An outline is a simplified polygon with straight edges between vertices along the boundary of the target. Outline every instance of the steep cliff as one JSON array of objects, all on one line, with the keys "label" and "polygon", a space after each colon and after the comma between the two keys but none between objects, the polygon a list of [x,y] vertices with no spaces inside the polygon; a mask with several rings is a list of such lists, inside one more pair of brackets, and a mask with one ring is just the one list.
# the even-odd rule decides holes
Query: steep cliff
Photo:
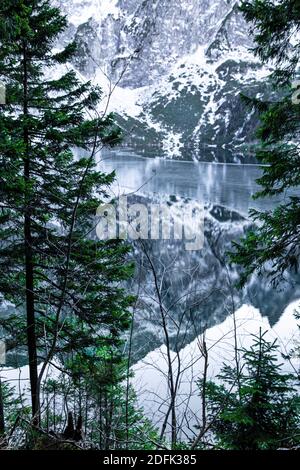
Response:
[{"label": "steep cliff", "polygon": [[[249,50],[251,46],[247,26],[238,9],[239,1],[233,0],[138,0],[52,0],[68,15],[69,27],[61,39],[62,43],[74,37],[79,45],[73,66],[83,75],[101,85],[107,97],[113,89],[110,99],[110,109],[118,112],[120,124],[124,127],[126,136],[125,143],[149,155],[167,155],[173,157],[191,159],[219,159],[217,151],[214,157],[209,157],[209,149],[214,148],[232,149],[252,141],[258,117],[241,102],[240,93],[244,93],[252,96],[268,92],[269,87],[266,78],[269,71],[261,66]],[[243,151],[228,155],[228,161],[240,161],[244,159]]]}]

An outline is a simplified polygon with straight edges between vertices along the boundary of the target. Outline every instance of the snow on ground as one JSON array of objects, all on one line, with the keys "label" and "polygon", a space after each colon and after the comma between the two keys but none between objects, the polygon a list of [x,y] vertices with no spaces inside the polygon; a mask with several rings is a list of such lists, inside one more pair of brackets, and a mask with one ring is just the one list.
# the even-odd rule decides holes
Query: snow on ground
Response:
[{"label": "snow on ground", "polygon": [[183,144],[181,141],[182,136],[180,133],[170,132],[169,132],[163,140],[162,143],[162,147],[163,151],[174,157],[180,157],[181,155],[181,149],[183,148]]},{"label": "snow on ground", "polygon": [[91,18],[100,23],[104,21],[107,16],[111,14],[117,18],[121,11],[117,8],[118,0],[72,0],[72,2],[67,2],[60,0],[53,0],[53,5],[58,4],[68,16],[68,19],[70,23],[77,27],[86,22]]},{"label": "snow on ground", "polygon": [[[95,75],[92,80],[92,85],[98,85],[102,89],[103,95],[101,106],[101,110],[108,112],[117,112],[121,115],[136,118],[141,114],[142,108],[139,103],[141,98],[146,91],[147,87],[143,87],[134,89],[121,87],[118,84],[118,80],[112,81],[103,69],[98,68]],[[88,80],[82,77],[83,81]]]},{"label": "snow on ground", "polygon": [[[152,85],[136,88],[122,87],[120,81],[122,74],[130,64],[130,54],[128,53],[124,63],[124,68],[115,79],[111,79],[107,66],[99,63],[93,76],[89,77],[93,85],[99,85],[102,91],[102,99],[97,110],[105,115],[110,112],[115,112],[127,120],[131,118],[138,121],[147,128],[151,129],[160,135],[163,154],[171,158],[179,158],[182,154],[184,138],[184,124],[182,129],[172,128],[172,122],[162,117],[163,111],[155,117],[152,110],[169,104],[179,99],[185,100],[185,96],[199,94],[199,109],[203,108],[192,132],[193,139],[201,141],[202,130],[205,134],[207,125],[214,126],[215,122],[222,116],[228,126],[230,122],[230,115],[218,112],[231,97],[226,90],[227,78],[220,73],[219,67],[231,61],[238,64],[244,62],[249,65],[246,72],[236,70],[233,75],[236,82],[236,94],[240,93],[240,88],[243,84],[264,80],[270,72],[269,68],[260,66],[258,60],[245,47],[239,47],[225,53],[218,59],[212,61],[207,55],[207,45],[199,45],[195,52],[184,56],[180,58],[174,57],[173,65],[171,65],[167,74],[161,76]],[[85,83],[88,78],[76,70],[72,64],[66,64],[49,70],[49,77],[57,78],[62,74],[70,70],[75,70],[80,80]],[[91,10],[95,16],[98,9],[95,4],[106,3],[102,0],[85,9],[83,14],[88,16]],[[76,2],[71,18],[76,18],[77,4]],[[104,9],[101,14],[108,14],[108,10]],[[216,126],[213,131],[217,131]]]}]

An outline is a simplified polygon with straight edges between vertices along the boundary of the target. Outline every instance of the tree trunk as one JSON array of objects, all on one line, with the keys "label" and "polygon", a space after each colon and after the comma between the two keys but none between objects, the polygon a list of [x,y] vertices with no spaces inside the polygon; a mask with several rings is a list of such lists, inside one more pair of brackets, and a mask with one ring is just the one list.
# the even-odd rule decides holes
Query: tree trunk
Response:
[{"label": "tree trunk", "polygon": [[[32,233],[31,225],[32,211],[30,198],[27,187],[25,190],[25,205],[24,228],[25,262],[26,290],[26,303],[27,325],[27,343],[29,363],[30,387],[31,392],[32,416],[34,424],[38,425],[40,421],[40,414],[39,397],[37,391],[38,378],[37,367],[37,351],[36,338],[34,286],[33,252],[32,245]],[[28,117],[28,69],[27,46],[26,41],[23,41],[23,108],[24,122],[23,137],[25,149],[24,162],[24,173],[25,185],[28,185],[30,178],[30,151],[28,125],[26,121]]]},{"label": "tree trunk", "polygon": [[0,438],[4,436],[5,432],[5,427],[4,410],[4,401],[2,387],[1,376],[0,379]]}]

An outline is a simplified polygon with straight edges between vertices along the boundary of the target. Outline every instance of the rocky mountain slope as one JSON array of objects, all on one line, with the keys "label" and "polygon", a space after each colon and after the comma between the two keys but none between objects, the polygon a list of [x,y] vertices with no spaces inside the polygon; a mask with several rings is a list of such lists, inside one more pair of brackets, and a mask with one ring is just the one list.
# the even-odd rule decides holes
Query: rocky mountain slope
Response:
[{"label": "rocky mountain slope", "polygon": [[241,103],[240,92],[252,96],[268,92],[267,76],[269,71],[263,68],[249,50],[251,46],[247,26],[238,9],[239,1],[229,0],[128,0],[53,0],[68,16],[69,26],[59,43],[77,39],[78,50],[73,66],[84,76],[100,84],[109,103],[109,109],[117,112],[126,135],[125,143],[141,152],[152,156],[165,155],[175,158],[219,160],[220,151],[211,153],[211,149],[228,149],[221,158],[234,162],[244,160],[243,152],[235,149],[254,139],[253,132],[257,123],[257,116]]}]

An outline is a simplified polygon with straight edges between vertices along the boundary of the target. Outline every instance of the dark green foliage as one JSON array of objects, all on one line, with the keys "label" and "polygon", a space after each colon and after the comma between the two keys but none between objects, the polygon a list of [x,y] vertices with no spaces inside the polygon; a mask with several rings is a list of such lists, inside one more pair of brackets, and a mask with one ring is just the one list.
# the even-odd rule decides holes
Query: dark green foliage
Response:
[{"label": "dark green foliage", "polygon": [[275,78],[286,83],[289,81],[291,74],[295,71],[299,58],[299,42],[294,43],[290,41],[291,37],[296,37],[297,33],[300,29],[300,5],[298,0],[281,0],[277,1],[273,0],[244,0],[240,8],[245,18],[249,23],[250,29],[254,37],[255,43],[254,51],[265,63],[272,59],[277,66],[274,75]]},{"label": "dark green foliage", "polygon": [[16,395],[14,385],[11,385],[9,381],[5,380],[1,376],[0,383],[0,426],[0,449],[1,447],[1,442],[2,438],[5,441],[7,431],[11,430],[17,424],[19,415],[21,414],[30,416],[30,408],[26,404],[24,399],[23,394]]},{"label": "dark green foliage", "polygon": [[99,375],[95,372],[88,377],[84,377],[75,381],[63,374],[56,378],[47,381],[43,389],[45,408],[43,415],[43,428],[51,435],[59,437],[66,426],[66,410],[73,413],[75,423],[80,416],[83,421],[82,433],[87,447],[97,449],[155,449],[155,443],[159,441],[158,432],[147,418],[143,415],[143,411],[138,407],[135,393],[131,386],[127,389],[124,385],[115,383],[109,379],[105,385],[100,371]]},{"label": "dark green foliage", "polygon": [[[255,339],[250,349],[242,351],[242,368],[239,381],[240,388],[238,390],[237,383],[236,370],[230,366],[224,366],[221,373],[218,377],[222,385],[211,382],[206,384],[206,392],[208,411],[212,424],[211,429],[216,438],[218,448],[241,450],[257,450],[287,448],[299,445],[300,439],[299,431],[300,421],[300,399],[293,388],[295,378],[291,375],[283,372],[277,358],[278,348],[276,342],[268,342],[264,337],[263,333]],[[204,385],[200,381],[200,387]]]},{"label": "dark green foliage", "polygon": [[251,24],[256,46],[254,50],[263,62],[275,61],[275,70],[272,75],[278,99],[264,103],[257,99],[247,101],[260,112],[261,123],[258,133],[259,143],[256,153],[258,161],[264,164],[262,177],[258,181],[262,188],[255,196],[257,198],[284,195],[284,202],[272,211],[261,213],[252,209],[250,215],[258,224],[258,228],[248,234],[245,240],[240,243],[235,243],[235,252],[231,259],[245,268],[241,280],[242,286],[252,273],[267,274],[273,283],[278,283],[288,271],[298,272],[300,251],[300,149],[299,145],[300,125],[300,106],[295,89],[291,88],[292,81],[296,79],[299,72],[297,67],[300,57],[300,46],[298,33],[300,28],[300,4],[298,0],[282,0],[278,1],[254,0],[242,2],[241,9],[246,19]]},{"label": "dark green foliage", "polygon": [[[37,364],[41,361],[50,361],[59,354],[64,367],[73,369],[77,366],[80,374],[90,373],[90,369],[118,363],[120,356],[120,337],[129,324],[130,319],[128,311],[132,298],[124,293],[121,284],[130,274],[133,267],[126,265],[128,247],[118,240],[100,241],[94,236],[96,208],[107,198],[107,190],[114,178],[114,174],[106,175],[96,170],[96,158],[103,145],[114,145],[120,141],[121,135],[112,115],[101,117],[97,109],[101,96],[101,90],[79,80],[74,71],[68,69],[65,64],[75,51],[75,43],[58,52],[54,48],[57,37],[66,25],[66,20],[49,1],[17,0],[2,0],[0,8],[0,78],[6,85],[7,104],[1,107],[0,122],[1,207],[0,212],[0,292],[16,306],[12,329],[9,320],[1,322],[11,340],[15,339],[19,346],[26,343],[28,350],[34,416],[39,413],[38,397],[41,378],[37,376]],[[109,380],[118,380],[115,374]]]}]

